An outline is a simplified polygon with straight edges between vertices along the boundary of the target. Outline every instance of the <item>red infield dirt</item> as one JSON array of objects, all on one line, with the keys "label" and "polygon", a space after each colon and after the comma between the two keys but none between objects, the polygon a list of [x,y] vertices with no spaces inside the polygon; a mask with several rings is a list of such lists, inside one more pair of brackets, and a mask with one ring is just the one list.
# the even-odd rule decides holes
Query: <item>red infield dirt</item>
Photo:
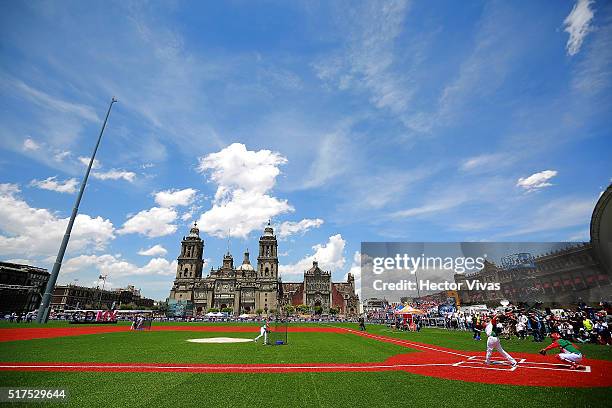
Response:
[{"label": "red infield dirt", "polygon": [[[306,372],[403,371],[425,376],[480,383],[520,385],[525,386],[587,387],[612,387],[612,376],[607,375],[612,369],[612,362],[599,360],[586,360],[581,363],[587,368],[583,370],[570,370],[568,365],[561,364],[552,356],[524,353],[511,353],[519,363],[514,369],[506,363],[498,360],[492,365],[484,365],[484,352],[470,352],[450,349],[407,340],[399,339],[342,328],[308,327],[290,327],[289,332],[330,332],[364,336],[376,340],[395,344],[420,351],[416,353],[398,354],[378,363],[328,364],[251,364],[237,365],[215,364],[167,364],[145,363],[89,363],[85,362],[73,363],[52,362],[28,363],[0,363],[0,371],[101,371],[126,372],[267,373]],[[87,326],[89,327],[49,328],[0,329],[0,341],[8,341],[104,333],[130,330],[128,326]],[[256,326],[160,326],[153,329],[162,331],[173,330],[203,332],[256,332],[260,329]]]}]

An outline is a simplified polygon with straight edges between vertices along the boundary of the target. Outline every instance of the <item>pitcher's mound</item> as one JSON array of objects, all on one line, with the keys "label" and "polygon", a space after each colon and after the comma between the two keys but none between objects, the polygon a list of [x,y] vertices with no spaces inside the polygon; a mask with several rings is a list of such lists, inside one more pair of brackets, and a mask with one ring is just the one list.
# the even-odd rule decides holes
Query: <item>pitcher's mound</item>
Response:
[{"label": "pitcher's mound", "polygon": [[186,340],[189,342],[198,343],[235,343],[252,342],[253,340],[252,339],[244,338],[240,338],[218,337],[214,337],[212,338],[208,338],[190,339]]}]

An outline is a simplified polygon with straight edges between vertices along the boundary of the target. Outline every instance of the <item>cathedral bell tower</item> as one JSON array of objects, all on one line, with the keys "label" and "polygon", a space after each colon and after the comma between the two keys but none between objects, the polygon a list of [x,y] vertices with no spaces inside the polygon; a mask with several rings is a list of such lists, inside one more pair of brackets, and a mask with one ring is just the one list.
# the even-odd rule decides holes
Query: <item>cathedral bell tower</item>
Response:
[{"label": "cathedral bell tower", "polygon": [[178,265],[176,275],[176,280],[192,280],[202,278],[203,260],[202,261],[203,255],[204,244],[202,240],[199,236],[199,230],[196,223],[193,225],[188,236],[184,237],[181,243],[181,252],[178,258]]},{"label": "cathedral bell tower", "polygon": [[260,238],[259,243],[259,250],[257,275],[258,279],[278,281],[278,259],[277,246],[278,248],[277,240],[273,232],[273,228],[271,226],[269,221],[263,234]]}]

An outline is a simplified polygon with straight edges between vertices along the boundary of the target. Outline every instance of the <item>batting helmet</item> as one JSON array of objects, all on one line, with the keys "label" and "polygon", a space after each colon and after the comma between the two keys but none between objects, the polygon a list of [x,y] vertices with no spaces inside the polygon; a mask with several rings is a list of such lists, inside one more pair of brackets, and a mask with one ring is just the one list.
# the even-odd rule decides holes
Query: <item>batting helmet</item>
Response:
[{"label": "batting helmet", "polygon": [[556,333],[553,333],[550,335],[552,339],[553,338],[555,340],[557,340],[561,338],[560,334],[555,332]]}]

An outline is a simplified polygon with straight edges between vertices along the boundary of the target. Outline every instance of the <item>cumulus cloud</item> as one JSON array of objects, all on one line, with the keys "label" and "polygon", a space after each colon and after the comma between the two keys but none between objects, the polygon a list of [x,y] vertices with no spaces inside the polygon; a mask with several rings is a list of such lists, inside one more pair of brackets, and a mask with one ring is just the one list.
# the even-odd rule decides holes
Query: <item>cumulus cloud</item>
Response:
[{"label": "cumulus cloud", "polygon": [[28,138],[24,140],[23,145],[23,150],[28,151],[34,151],[39,149],[40,147],[40,145],[32,139],[30,138]]},{"label": "cumulus cloud", "polygon": [[39,180],[35,179],[31,181],[30,186],[36,187],[42,189],[63,193],[67,193],[71,194],[75,192],[78,185],[78,181],[74,178],[71,178],[64,181],[58,181],[56,177],[54,176],[43,180]]},{"label": "cumulus cloud", "polygon": [[[56,254],[68,222],[68,218],[59,218],[56,214],[46,209],[30,207],[19,195],[19,187],[13,184],[0,184],[0,254],[27,257],[48,257]],[[76,218],[69,244],[69,250],[76,250],[89,249],[102,250],[114,237],[114,228],[111,220],[80,214]]]},{"label": "cumulus cloud", "polygon": [[564,21],[565,30],[569,35],[566,47],[568,55],[573,56],[579,52],[585,37],[591,30],[590,23],[594,16],[594,12],[590,7],[594,0],[578,0],[569,14]]},{"label": "cumulus cloud", "polygon": [[112,169],[104,172],[96,171],[95,170],[92,174],[93,177],[102,180],[115,180],[124,179],[125,181],[132,182],[135,180],[136,175],[134,172],[122,170]]},{"label": "cumulus cloud", "polygon": [[229,232],[230,236],[245,238],[252,231],[260,228],[270,219],[280,214],[293,211],[293,207],[286,201],[269,195],[270,190],[274,187],[277,177],[280,173],[279,166],[288,161],[278,153],[269,150],[249,151],[244,144],[235,143],[219,151],[200,158],[198,169],[201,173],[210,173],[209,179],[218,185],[213,201],[212,208],[201,215],[199,222],[203,231],[211,235],[219,237],[226,237]]},{"label": "cumulus cloud", "polygon": [[157,244],[153,246],[145,250],[146,249],[141,249],[138,253],[139,255],[148,256],[164,256],[166,255],[168,251],[162,246],[159,244]]},{"label": "cumulus cloud", "polygon": [[316,219],[303,219],[298,222],[286,221],[280,224],[277,231],[279,238],[285,238],[291,235],[298,234],[303,234],[309,230],[313,228],[318,228],[325,222],[321,219]]},{"label": "cumulus cloud", "polygon": [[162,191],[155,193],[155,202],[162,207],[168,207],[185,206],[190,205],[193,201],[195,197],[197,190],[190,188],[180,190],[176,190],[174,189]]},{"label": "cumulus cloud", "polygon": [[327,244],[318,244],[312,247],[314,252],[295,263],[290,265],[279,265],[279,273],[284,277],[298,277],[302,275],[304,271],[311,268],[313,261],[317,261],[320,268],[326,270],[336,271],[344,267],[345,263],[344,252],[346,242],[342,237],[340,233],[329,237]]},{"label": "cumulus cloud", "polygon": [[[86,157],[81,156],[77,158],[79,159],[78,160],[82,165],[87,166],[88,166],[91,159],[92,158]],[[97,169],[101,168],[101,164],[99,160],[95,158],[92,167],[92,169]]]},{"label": "cumulus cloud", "polygon": [[[94,159],[92,167],[92,177],[102,180],[118,180],[122,179],[129,182],[133,182],[136,177],[136,173],[129,171],[118,169],[111,169],[106,171],[102,171],[102,164],[98,159]],[[91,159],[87,157],[81,157],[78,157],[78,161],[85,166],[88,166]]]},{"label": "cumulus cloud", "polygon": [[555,170],[545,170],[531,175],[525,178],[519,178],[517,182],[516,186],[520,187],[528,191],[534,191],[546,187],[553,185],[548,181],[559,173]]},{"label": "cumulus cloud", "polygon": [[140,267],[122,259],[120,255],[115,255],[105,254],[103,255],[82,255],[68,259],[63,265],[62,272],[66,274],[75,274],[93,269],[97,270],[97,274],[106,275],[113,279],[129,276],[150,276],[155,275],[168,276],[172,276],[176,273],[177,261],[171,262],[163,258],[153,258],[146,264]]},{"label": "cumulus cloud", "polygon": [[173,223],[177,218],[177,212],[172,208],[154,207],[148,210],[142,210],[128,219],[117,233],[122,234],[137,233],[152,238],[168,235],[176,232],[177,226]]}]

